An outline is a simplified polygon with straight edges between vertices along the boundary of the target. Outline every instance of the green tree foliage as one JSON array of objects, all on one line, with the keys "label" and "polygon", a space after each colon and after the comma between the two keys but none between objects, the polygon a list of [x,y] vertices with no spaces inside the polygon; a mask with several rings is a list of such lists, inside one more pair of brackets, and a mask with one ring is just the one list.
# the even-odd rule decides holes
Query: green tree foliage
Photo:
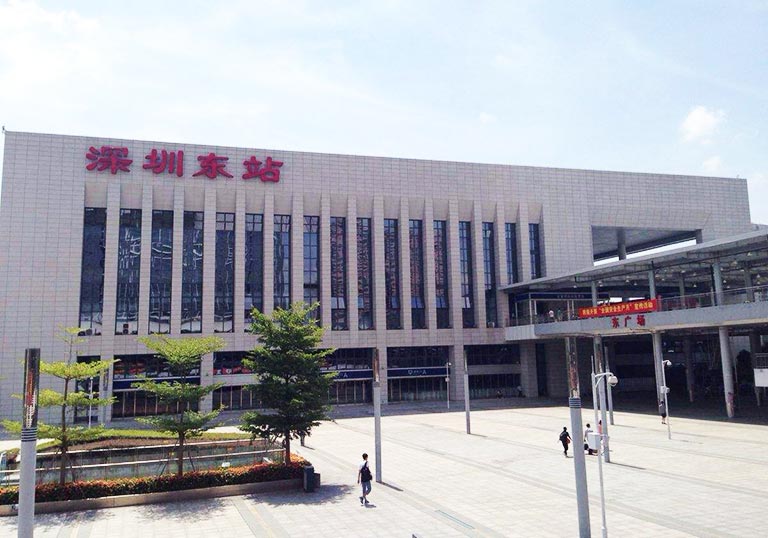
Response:
[{"label": "green tree foliage", "polygon": [[[72,382],[97,378],[110,368],[113,360],[103,360],[88,362],[76,362],[77,348],[84,340],[77,335],[83,330],[77,327],[63,328],[59,337],[69,347],[66,361],[48,362],[40,362],[41,374],[53,376],[63,381],[63,393],[50,389],[41,389],[38,396],[38,407],[43,408],[60,408],[60,424],[38,423],[38,437],[56,440],[61,454],[59,484],[66,483],[66,472],[69,462],[69,450],[72,445],[88,441],[103,435],[104,426],[90,427],[71,425],[76,410],[113,404],[114,398],[91,398],[90,394],[73,390]],[[21,422],[6,421],[2,422],[6,429],[15,433],[21,433]]]},{"label": "green tree foliage", "polygon": [[285,449],[285,463],[290,464],[290,439],[310,434],[311,429],[327,418],[328,406],[328,392],[335,374],[325,374],[320,371],[325,359],[334,349],[318,349],[324,331],[309,314],[319,305],[308,306],[303,303],[293,303],[290,309],[276,309],[272,316],[267,316],[254,309],[252,313],[253,320],[250,331],[259,337],[260,345],[255,348],[242,363],[253,372],[257,383],[251,389],[267,411],[243,413],[240,429],[251,434],[252,438],[261,437],[273,442],[281,438]]},{"label": "green tree foliage", "polygon": [[178,440],[177,467],[177,476],[183,476],[185,444],[186,439],[202,436],[203,432],[215,426],[212,422],[221,411],[202,412],[195,410],[199,405],[201,399],[220,387],[222,383],[203,386],[188,381],[194,371],[200,369],[203,355],[220,350],[226,345],[223,339],[216,337],[174,338],[158,335],[138,338],[146,347],[161,356],[165,361],[172,376],[180,379],[169,381],[147,380],[135,383],[131,386],[155,395],[158,401],[175,410],[173,414],[141,418],[136,420],[146,423],[156,430],[175,434]]}]

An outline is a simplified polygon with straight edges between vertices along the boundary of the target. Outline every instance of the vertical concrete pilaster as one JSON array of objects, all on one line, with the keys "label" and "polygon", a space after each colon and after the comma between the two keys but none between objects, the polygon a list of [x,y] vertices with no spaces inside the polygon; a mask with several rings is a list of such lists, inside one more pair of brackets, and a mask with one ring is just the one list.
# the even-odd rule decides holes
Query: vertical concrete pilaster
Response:
[{"label": "vertical concrete pilaster", "polygon": [[520,273],[519,278],[520,282],[530,281],[532,269],[530,255],[529,222],[529,215],[527,203],[521,201],[518,207],[517,232],[517,242],[519,254],[519,263],[518,265]]},{"label": "vertical concrete pilaster", "polygon": [[171,297],[171,321],[170,327],[171,335],[179,335],[181,324],[182,284],[184,243],[184,188],[177,185],[174,189],[173,209],[174,213],[173,222],[172,280]]},{"label": "vertical concrete pilaster", "polygon": [[216,190],[208,187],[205,191],[204,214],[204,240],[203,279],[202,334],[214,334],[214,314],[216,259],[216,217],[217,209]]},{"label": "vertical concrete pilaster", "polygon": [[[291,302],[304,302],[304,292],[303,287],[304,283],[303,260],[303,227],[304,223],[303,196],[301,192],[293,193],[292,201],[291,216],[291,227],[292,227],[290,252],[291,250]],[[321,235],[324,227],[329,227],[330,222],[320,222]],[[321,256],[326,244],[321,243],[320,250]],[[325,290],[321,288],[321,299],[324,295]],[[326,314],[325,312],[320,312],[324,319]]]},{"label": "vertical concrete pilaster", "polygon": [[[384,335],[386,330],[386,299],[385,276],[384,249],[384,215],[383,198],[377,195],[373,202],[372,229],[373,253],[373,276],[372,280],[374,288],[374,325],[378,335]],[[387,393],[385,381],[386,375],[382,379],[382,384],[383,396]],[[386,349],[384,349],[383,360],[386,364]],[[384,342],[384,348],[386,348],[385,339]],[[380,357],[382,356],[380,346]]]},{"label": "vertical concrete pilaster", "polygon": [[400,265],[401,301],[401,326],[403,330],[408,331],[412,330],[411,303],[410,253],[410,236],[409,227],[410,217],[408,198],[402,198],[400,202],[399,224],[400,256]]},{"label": "vertical concrete pilaster", "polygon": [[244,342],[245,322],[245,230],[246,197],[245,191],[239,189],[236,194],[235,207],[235,238],[234,283],[233,320],[233,328],[235,336],[234,341],[240,343]]},{"label": "vertical concrete pilaster", "polygon": [[[271,315],[274,309],[274,198],[272,194],[267,193],[264,199],[263,226],[263,296],[264,314]],[[296,233],[296,224],[292,218],[291,227],[291,235]]]},{"label": "vertical concrete pilaster", "polygon": [[142,189],[142,200],[141,249],[139,290],[138,307],[138,335],[148,335],[149,317],[149,304],[151,269],[152,237],[153,195],[153,191],[152,186],[145,184]]},{"label": "vertical concrete pilaster", "polygon": [[358,337],[358,275],[357,252],[357,207],[355,197],[349,197],[347,203],[346,226],[346,251],[347,261],[346,265],[347,275],[347,287],[346,291],[347,295],[346,300],[349,332],[352,342],[356,342]]},{"label": "vertical concrete pilaster", "polygon": [[499,202],[496,206],[496,210],[494,220],[494,242],[493,246],[495,255],[495,276],[496,298],[497,314],[496,327],[504,327],[510,316],[507,294],[499,289],[507,282],[506,275],[507,258],[506,251],[505,208],[503,203]]},{"label": "vertical concrete pilaster", "polygon": [[[326,331],[331,331],[331,264],[330,241],[330,229],[331,211],[330,196],[327,194],[323,194],[321,199],[320,212],[320,228],[319,232],[320,240],[320,297],[322,324]],[[302,254],[301,262],[303,267],[303,256]],[[303,219],[301,228],[303,231]]]},{"label": "vertical concrete pilaster", "polygon": [[430,338],[437,338],[436,296],[436,283],[434,249],[434,221],[433,204],[431,199],[425,199],[424,220],[423,226],[424,232],[424,261],[425,303],[427,326],[430,333]]},{"label": "vertical concrete pilaster", "polygon": [[487,325],[485,292],[484,257],[483,228],[483,222],[482,205],[477,200],[473,207],[472,228],[471,232],[472,236],[473,276],[473,285],[475,292],[475,314],[476,326],[484,329]]}]

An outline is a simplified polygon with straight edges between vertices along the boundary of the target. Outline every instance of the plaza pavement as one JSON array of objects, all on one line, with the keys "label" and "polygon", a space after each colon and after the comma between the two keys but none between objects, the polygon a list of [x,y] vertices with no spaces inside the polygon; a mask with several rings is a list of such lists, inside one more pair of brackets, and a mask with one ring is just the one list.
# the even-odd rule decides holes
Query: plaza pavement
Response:
[{"label": "plaza pavement", "polygon": [[[557,437],[564,424],[570,428],[567,406],[524,407],[521,399],[508,408],[479,410],[472,413],[472,435],[466,435],[463,409],[452,412],[424,412],[438,407],[386,406],[383,420],[383,484],[374,484],[369,507],[360,506],[356,474],[361,452],[368,452],[373,462],[373,421],[372,417],[339,418],[318,428],[303,448],[296,443],[295,450],[311,461],[322,475],[322,487],[314,493],[285,492],[193,502],[131,507],[37,517],[36,537],[75,538],[104,537],[328,537],[578,537],[573,458],[564,458]],[[604,466],[608,535],[626,537],[755,537],[768,535],[768,426],[673,417],[671,442],[656,415],[618,412],[610,431],[613,463]],[[587,456],[592,536],[601,536],[597,458]],[[16,518],[0,518],[0,536],[16,536]],[[591,409],[583,409],[583,422],[593,422]]]}]

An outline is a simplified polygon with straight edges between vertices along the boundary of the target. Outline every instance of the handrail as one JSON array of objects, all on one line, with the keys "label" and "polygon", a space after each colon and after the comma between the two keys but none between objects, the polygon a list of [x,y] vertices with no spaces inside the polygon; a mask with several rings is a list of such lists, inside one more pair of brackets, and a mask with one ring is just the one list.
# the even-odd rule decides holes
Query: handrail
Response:
[{"label": "handrail", "polygon": [[[760,302],[768,302],[768,285],[755,286],[724,290],[721,295],[722,299],[718,302],[718,294],[714,290],[704,293],[667,297],[658,296],[659,311],[674,311],[708,307]],[[531,316],[522,316],[505,320],[505,327],[532,325],[576,320],[581,319],[576,311],[570,312],[559,312],[554,315],[546,314],[538,314]]]}]

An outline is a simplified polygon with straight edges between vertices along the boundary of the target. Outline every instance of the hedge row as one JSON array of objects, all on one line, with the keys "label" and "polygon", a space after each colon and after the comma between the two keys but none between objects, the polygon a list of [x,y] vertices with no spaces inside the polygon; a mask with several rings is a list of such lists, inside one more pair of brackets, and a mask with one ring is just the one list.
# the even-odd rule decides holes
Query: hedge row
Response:
[{"label": "hedge row", "polygon": [[[273,463],[213,470],[187,472],[181,477],[174,475],[71,482],[61,485],[55,482],[36,485],[36,502],[41,502],[84,499],[124,495],[174,491],[230,485],[243,484],[301,478],[306,461],[300,460],[287,465]],[[18,504],[18,486],[0,488],[0,504]]]}]

